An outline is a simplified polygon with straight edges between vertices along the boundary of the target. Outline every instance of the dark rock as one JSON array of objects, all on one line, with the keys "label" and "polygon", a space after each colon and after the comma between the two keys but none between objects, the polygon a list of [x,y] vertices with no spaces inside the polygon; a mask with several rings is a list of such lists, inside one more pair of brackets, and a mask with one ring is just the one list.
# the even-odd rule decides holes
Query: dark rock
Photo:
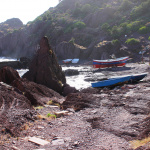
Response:
[{"label": "dark rock", "polygon": [[20,77],[17,71],[16,72],[13,68],[9,67],[2,67],[4,68],[0,69],[0,81],[3,82],[7,83],[8,84],[12,84],[10,83],[17,79],[21,78]]},{"label": "dark rock", "polygon": [[86,108],[90,108],[95,107],[95,108],[100,106],[100,100],[96,100],[97,98],[91,94],[87,93],[70,93],[72,94],[68,94],[65,100],[62,104],[61,107],[62,105],[62,109],[72,108],[76,111],[82,110],[82,109]]},{"label": "dark rock", "polygon": [[65,75],[68,76],[79,75],[79,71],[74,69],[68,69],[66,70],[65,71]]},{"label": "dark rock", "polygon": [[32,105],[42,105],[47,104],[48,101],[53,101],[58,103],[62,103],[63,99],[64,100],[62,96],[56,92],[51,89],[50,89],[43,85],[37,84],[33,82],[26,80],[28,79],[23,79],[19,78],[21,79],[15,80],[12,84],[12,85],[21,91],[30,101]]},{"label": "dark rock", "polygon": [[63,86],[63,96],[66,96],[71,93],[77,93],[78,91],[78,89],[77,91],[75,87],[71,87],[70,85],[66,84]]},{"label": "dark rock", "polygon": [[20,93],[14,88],[10,86],[6,85],[2,83],[0,83],[0,123],[6,130],[7,131],[11,133],[12,135],[17,136],[20,134],[22,124],[28,121],[33,121],[34,119],[33,120],[34,113],[35,113],[29,100],[21,93]]},{"label": "dark rock", "polygon": [[32,62],[29,68],[29,70],[23,77],[23,78],[27,78],[29,80],[37,83],[40,84],[44,85],[56,91],[61,94],[62,92],[63,83],[64,84],[66,83],[66,79],[61,67],[58,63],[54,52],[51,48],[46,37],[43,37],[40,42],[40,48],[37,53]]}]

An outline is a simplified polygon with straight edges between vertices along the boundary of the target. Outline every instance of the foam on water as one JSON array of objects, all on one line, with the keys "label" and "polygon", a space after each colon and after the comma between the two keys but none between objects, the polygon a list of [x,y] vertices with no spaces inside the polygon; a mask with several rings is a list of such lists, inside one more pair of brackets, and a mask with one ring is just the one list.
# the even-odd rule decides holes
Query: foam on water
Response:
[{"label": "foam on water", "polygon": [[11,61],[16,61],[17,59],[6,57],[0,57],[0,62]]}]

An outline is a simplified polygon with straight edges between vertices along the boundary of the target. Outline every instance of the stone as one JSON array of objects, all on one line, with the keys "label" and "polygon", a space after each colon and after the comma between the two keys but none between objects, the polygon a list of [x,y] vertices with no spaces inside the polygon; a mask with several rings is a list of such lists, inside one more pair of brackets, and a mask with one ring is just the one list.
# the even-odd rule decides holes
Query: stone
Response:
[{"label": "stone", "polygon": [[29,141],[37,144],[40,145],[44,146],[45,145],[51,143],[47,141],[36,137],[31,137],[27,140]]},{"label": "stone", "polygon": [[29,66],[29,71],[22,77],[27,79],[36,83],[44,85],[52,89],[61,94],[62,94],[62,90],[63,84],[67,83],[66,82],[66,79],[61,67],[58,63],[57,59],[54,52],[49,44],[48,39],[45,37],[43,37],[40,42],[40,46],[39,50],[38,50],[36,55],[31,63],[30,68]]},{"label": "stone", "polygon": [[11,84],[11,82],[13,82],[15,80],[20,78],[20,77],[17,71],[10,67],[7,66],[0,69],[0,82],[5,82],[3,83]]}]

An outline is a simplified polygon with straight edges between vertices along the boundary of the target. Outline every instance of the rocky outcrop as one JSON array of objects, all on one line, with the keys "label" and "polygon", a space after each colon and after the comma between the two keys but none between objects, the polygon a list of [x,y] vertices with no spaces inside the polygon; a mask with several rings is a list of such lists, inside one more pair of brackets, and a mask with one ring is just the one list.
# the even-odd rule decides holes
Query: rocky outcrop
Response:
[{"label": "rocky outcrop", "polygon": [[63,83],[64,84],[66,83],[66,79],[61,67],[58,63],[54,52],[51,48],[46,37],[43,37],[40,42],[40,48],[37,53],[32,62],[29,68],[29,70],[23,77],[23,78],[27,78],[29,80],[37,83],[40,84],[44,85],[52,89],[61,94],[62,92]]},{"label": "rocky outcrop", "polygon": [[21,130],[22,125],[26,122],[29,121],[33,121],[34,119],[34,117],[33,117],[35,113],[32,106],[30,101],[21,93],[16,89],[11,86],[5,85],[7,84],[0,83],[0,125],[2,130],[3,128],[3,131],[6,131],[10,133],[15,136],[18,136]]},{"label": "rocky outcrop", "polygon": [[51,89],[47,88],[46,86],[42,85],[29,81],[26,79],[20,79],[22,78],[15,80],[11,85],[16,88],[23,93],[25,97],[27,97],[30,101],[32,105],[36,106],[40,105],[41,106],[48,103],[50,101],[52,101],[57,103],[61,103],[65,100],[64,99],[60,94],[56,92]]},{"label": "rocky outcrop", "polygon": [[5,83],[10,84],[15,80],[20,78],[20,77],[17,71],[16,72],[13,68],[9,67],[5,66],[7,67],[2,67],[4,68],[0,69],[0,82],[4,82]]},{"label": "rocky outcrop", "polygon": [[82,46],[80,46],[76,44],[70,42],[66,42],[64,41],[60,43],[56,46],[55,52],[57,53],[57,57],[60,59],[68,59],[69,56],[69,59],[77,58],[81,58],[81,54],[85,51],[86,51],[86,48]]}]

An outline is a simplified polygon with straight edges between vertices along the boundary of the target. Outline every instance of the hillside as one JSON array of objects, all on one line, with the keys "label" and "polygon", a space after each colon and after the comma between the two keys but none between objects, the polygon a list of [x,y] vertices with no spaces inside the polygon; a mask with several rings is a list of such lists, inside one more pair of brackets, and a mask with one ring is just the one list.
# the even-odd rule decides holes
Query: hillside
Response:
[{"label": "hillside", "polygon": [[0,55],[3,56],[19,57],[23,56],[32,57],[36,51],[38,46],[39,41],[43,36],[47,36],[59,60],[64,59],[77,57],[81,59],[91,60],[92,59],[105,59],[110,57],[110,55],[114,54],[118,57],[128,55],[131,57],[136,57],[135,61],[138,61],[140,56],[139,51],[147,49],[148,51],[149,47],[150,25],[149,19],[150,15],[149,8],[150,4],[150,0],[84,0],[62,0],[55,8],[51,8],[31,22],[29,22],[21,28],[13,30],[13,32],[7,32],[2,36],[0,38]]}]

